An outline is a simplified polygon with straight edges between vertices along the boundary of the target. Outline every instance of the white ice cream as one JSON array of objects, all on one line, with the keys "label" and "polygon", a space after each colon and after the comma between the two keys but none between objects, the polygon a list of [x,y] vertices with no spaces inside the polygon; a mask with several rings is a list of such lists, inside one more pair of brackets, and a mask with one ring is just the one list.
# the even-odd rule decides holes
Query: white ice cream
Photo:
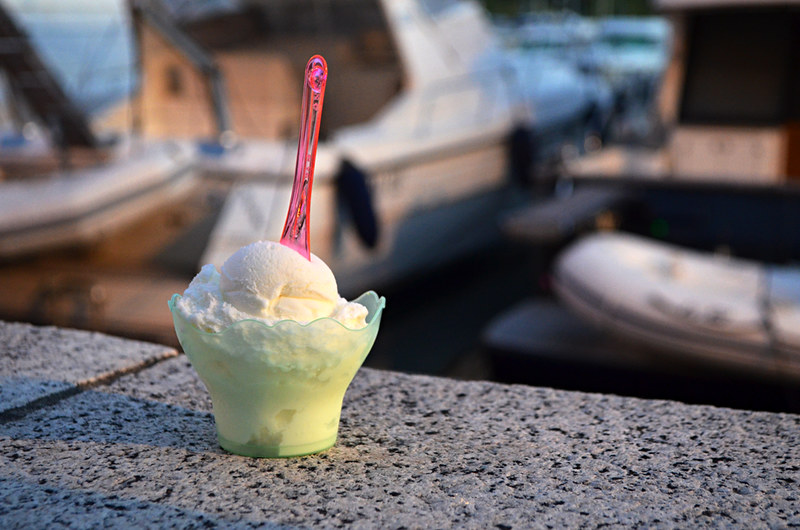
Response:
[{"label": "white ice cream", "polygon": [[293,320],[304,324],[322,317],[334,318],[349,328],[354,329],[366,326],[367,308],[355,302],[349,302],[340,296],[333,273],[323,261],[313,254],[310,261],[291,249],[273,241],[260,241],[241,248],[224,262],[220,274],[213,265],[205,265],[193,280],[176,306],[186,319],[199,328],[207,331],[218,332],[241,320],[250,319],[259,320],[271,325],[282,320]]}]

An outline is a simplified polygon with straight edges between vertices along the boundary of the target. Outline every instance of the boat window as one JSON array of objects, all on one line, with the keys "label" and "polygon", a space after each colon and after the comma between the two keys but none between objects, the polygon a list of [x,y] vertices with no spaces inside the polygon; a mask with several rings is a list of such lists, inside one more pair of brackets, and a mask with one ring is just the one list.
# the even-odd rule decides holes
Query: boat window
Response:
[{"label": "boat window", "polygon": [[178,96],[182,94],[183,90],[183,80],[181,71],[179,65],[171,64],[167,66],[165,78],[166,79],[167,93],[172,96]]},{"label": "boat window", "polygon": [[681,122],[689,123],[761,125],[780,124],[798,116],[798,72],[800,68],[800,56],[798,36],[800,32],[800,9],[776,9],[769,11],[737,11],[696,14],[690,22],[687,47],[686,76],[681,106]]}]

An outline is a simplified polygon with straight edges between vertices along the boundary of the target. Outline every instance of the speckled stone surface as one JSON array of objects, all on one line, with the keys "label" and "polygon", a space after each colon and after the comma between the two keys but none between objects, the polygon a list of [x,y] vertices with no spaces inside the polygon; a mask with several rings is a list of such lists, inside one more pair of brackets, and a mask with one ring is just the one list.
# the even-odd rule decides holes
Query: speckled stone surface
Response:
[{"label": "speckled stone surface", "polygon": [[178,351],[166,346],[122,339],[96,333],[52,327],[39,327],[21,323],[9,323],[0,321],[0,407],[0,413],[24,407],[38,400],[74,393],[78,387],[91,385],[115,375],[139,368],[158,360],[177,355]]},{"label": "speckled stone surface", "polygon": [[13,527],[268,527],[440,528],[683,527],[783,528],[800,525],[800,416],[732,410],[538,388],[452,380],[361,369],[346,395],[337,445],[323,454],[284,460],[260,460],[226,454],[217,446],[209,397],[184,357],[177,357],[30,411],[22,418],[6,418],[0,425],[0,522]]}]

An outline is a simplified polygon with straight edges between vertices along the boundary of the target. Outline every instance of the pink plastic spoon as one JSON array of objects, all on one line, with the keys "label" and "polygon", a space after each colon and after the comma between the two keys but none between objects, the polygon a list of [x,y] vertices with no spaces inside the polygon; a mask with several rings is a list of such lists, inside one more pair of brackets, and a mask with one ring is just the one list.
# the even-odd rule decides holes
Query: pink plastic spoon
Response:
[{"label": "pink plastic spoon", "polygon": [[305,70],[301,117],[301,125],[293,187],[288,211],[281,238],[280,243],[298,252],[310,261],[309,225],[310,213],[310,200],[312,188],[321,114],[327,77],[327,64],[323,57],[316,55],[309,59]]}]

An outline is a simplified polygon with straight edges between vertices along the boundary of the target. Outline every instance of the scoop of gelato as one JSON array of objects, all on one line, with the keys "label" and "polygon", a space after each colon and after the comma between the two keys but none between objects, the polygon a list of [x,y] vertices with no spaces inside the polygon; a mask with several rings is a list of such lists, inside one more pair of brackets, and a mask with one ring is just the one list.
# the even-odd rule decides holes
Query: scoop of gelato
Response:
[{"label": "scoop of gelato", "polygon": [[292,249],[272,241],[260,241],[241,248],[227,259],[219,273],[213,265],[205,265],[190,284],[176,306],[186,318],[198,327],[207,331],[219,331],[238,321],[249,319],[259,320],[271,325],[282,320],[292,320],[303,323],[326,317],[334,318],[353,330],[366,326],[367,309],[360,304],[347,301],[339,295],[335,278],[329,267],[314,254],[309,261]]}]

